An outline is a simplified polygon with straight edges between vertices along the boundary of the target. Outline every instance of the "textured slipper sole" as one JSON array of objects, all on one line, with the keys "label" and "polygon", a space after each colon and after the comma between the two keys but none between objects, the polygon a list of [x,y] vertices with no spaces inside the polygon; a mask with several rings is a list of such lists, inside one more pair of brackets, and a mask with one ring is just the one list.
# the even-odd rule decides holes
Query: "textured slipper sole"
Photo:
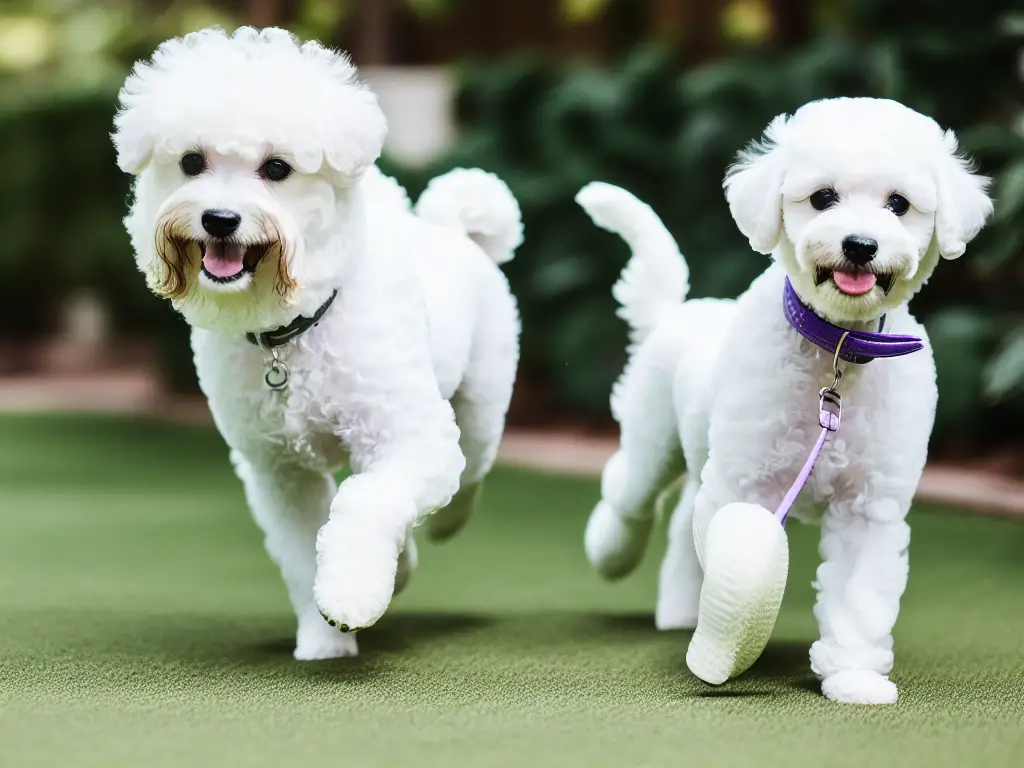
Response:
[{"label": "textured slipper sole", "polygon": [[687,666],[699,679],[711,684],[721,684],[747,670],[760,656],[768,642],[780,609],[788,574],[788,541],[784,529],[769,511],[758,505],[735,503],[722,508],[711,520],[705,538],[705,575],[700,597],[698,623],[687,652]]}]

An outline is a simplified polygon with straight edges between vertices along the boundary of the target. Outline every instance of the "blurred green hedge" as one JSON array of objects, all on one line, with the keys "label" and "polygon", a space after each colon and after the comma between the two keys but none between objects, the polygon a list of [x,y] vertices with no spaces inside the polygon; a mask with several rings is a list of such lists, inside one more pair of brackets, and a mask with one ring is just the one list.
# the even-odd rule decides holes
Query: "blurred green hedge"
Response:
[{"label": "blurred green hedge", "polygon": [[[600,68],[530,59],[463,66],[456,111],[464,130],[454,150],[428,168],[413,170],[382,162],[416,196],[431,176],[455,166],[479,166],[502,175],[517,195],[525,215],[527,241],[507,270],[524,318],[520,419],[549,420],[559,414],[579,422],[607,423],[609,388],[623,365],[626,327],[615,316],[610,290],[629,254],[618,239],[595,228],[572,201],[577,189],[593,179],[625,185],[653,206],[675,235],[691,266],[692,296],[735,296],[767,265],[766,257],[752,253],[730,218],[719,183],[736,151],[761,132],[770,118],[816,98],[843,95],[875,95],[896,98],[956,129],[985,172],[996,176],[997,216],[962,259],[942,264],[913,307],[928,326],[936,352],[941,392],[936,438],[942,449],[973,449],[1024,431],[1024,139],[1011,128],[1022,100],[1016,59],[1019,42],[996,25],[995,2],[980,0],[966,9],[951,1],[935,16],[902,24],[898,5],[864,2],[843,35],[825,35],[797,51],[747,51],[689,71],[665,51],[640,50],[619,65]],[[89,286],[108,300],[120,329],[158,338],[169,378],[178,389],[195,388],[185,325],[146,291],[121,224],[130,180],[117,170],[109,138],[115,93],[102,93],[21,104],[0,113],[0,165],[7,173],[0,192],[0,320],[6,332],[26,336],[47,331],[61,298],[73,287]],[[873,15],[893,15],[882,26]]]},{"label": "blurred green hedge", "polygon": [[117,330],[155,336],[168,380],[176,388],[190,392],[197,388],[188,345],[188,330],[168,304],[154,297],[146,288],[141,274],[136,270],[128,238],[121,223],[130,189],[130,178],[118,169],[110,137],[116,91],[26,102],[0,110],[0,166],[6,173],[0,188],[0,308],[0,323],[5,337],[31,340],[54,331],[62,301],[74,288],[91,288],[110,307]]},{"label": "blurred green hedge", "polygon": [[[605,418],[609,390],[623,363],[625,327],[615,316],[610,290],[629,254],[621,241],[595,228],[573,202],[575,191],[593,179],[624,185],[654,207],[675,236],[691,267],[692,296],[736,296],[767,264],[767,258],[752,252],[730,217],[720,186],[723,173],[738,149],[757,136],[772,117],[817,98],[862,95],[895,98],[958,130],[962,145],[995,180],[997,215],[960,261],[942,263],[912,308],[926,323],[935,348],[941,391],[935,437],[938,448],[972,450],[1024,432],[1024,134],[1012,129],[1022,102],[1017,66],[1019,44],[986,8],[1000,3],[974,3],[969,13],[955,3],[932,19],[902,25],[893,6],[861,2],[851,30],[821,38],[794,52],[746,52],[688,72],[671,55],[656,49],[640,50],[620,65],[603,69],[549,64],[537,59],[465,67],[457,112],[464,130],[453,152],[423,172],[394,171],[415,196],[429,176],[456,166],[480,166],[505,178],[521,202],[526,226],[526,242],[507,269],[524,317],[522,379],[543,382],[555,409],[586,419]],[[869,31],[887,11],[885,34]]]}]

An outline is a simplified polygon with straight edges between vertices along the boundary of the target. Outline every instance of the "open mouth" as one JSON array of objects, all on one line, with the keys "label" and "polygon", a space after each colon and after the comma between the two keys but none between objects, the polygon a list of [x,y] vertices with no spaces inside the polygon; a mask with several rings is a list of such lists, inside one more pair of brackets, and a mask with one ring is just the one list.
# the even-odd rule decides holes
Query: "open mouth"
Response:
[{"label": "open mouth", "polygon": [[262,243],[248,245],[228,240],[213,240],[199,243],[202,259],[202,272],[212,281],[218,283],[232,283],[247,274],[252,274],[268,250],[270,244]]},{"label": "open mouth", "polygon": [[887,295],[891,289],[894,281],[894,274],[874,271],[851,265],[835,269],[824,267],[817,267],[815,273],[815,285],[819,286],[829,281],[842,293],[848,296],[861,296],[867,294],[877,286]]}]

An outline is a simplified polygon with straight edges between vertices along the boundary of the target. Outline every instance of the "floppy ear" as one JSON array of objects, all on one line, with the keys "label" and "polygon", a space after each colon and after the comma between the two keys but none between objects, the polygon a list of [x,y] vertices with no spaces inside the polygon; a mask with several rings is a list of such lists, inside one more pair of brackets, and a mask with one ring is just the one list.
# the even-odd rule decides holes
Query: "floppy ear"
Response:
[{"label": "floppy ear", "polygon": [[980,231],[993,210],[993,204],[987,193],[991,179],[972,173],[972,163],[959,155],[957,138],[952,131],[946,131],[943,137],[944,152],[936,171],[937,205],[935,223],[935,237],[938,243],[940,254],[947,259],[956,259],[964,253],[967,245]]},{"label": "floppy ear", "polygon": [[778,146],[787,122],[787,116],[783,114],[776,117],[767,127],[761,140],[753,142],[748,148],[740,152],[736,163],[727,171],[723,184],[731,213],[741,232],[748,237],[751,247],[761,253],[770,254],[778,244],[782,229],[782,199],[781,190],[784,174],[784,169]]},{"label": "floppy ear", "polygon": [[137,65],[119,93],[118,109],[114,119],[114,128],[111,139],[115,148],[117,165],[123,172],[136,175],[142,172],[151,160],[155,147],[155,141],[151,127],[147,124],[149,116],[144,104],[139,103],[145,91],[145,82],[142,75],[148,71],[148,65],[141,63]]},{"label": "floppy ear", "polygon": [[380,157],[387,132],[387,123],[374,95],[367,90],[359,94],[362,102],[350,111],[344,109],[343,118],[349,125],[343,129],[339,124],[334,134],[328,138],[324,152],[324,159],[331,168],[344,176],[352,178],[359,176]]},{"label": "floppy ear", "polygon": [[332,85],[320,96],[322,103],[321,124],[323,159],[333,170],[346,177],[353,178],[360,175],[380,157],[387,132],[387,121],[372,90],[358,78],[358,73],[347,54],[330,49],[312,41],[301,45],[301,54],[321,68]]},{"label": "floppy ear", "polygon": [[117,164],[121,171],[134,175],[139,175],[149,163],[152,157],[154,147],[154,143],[151,136],[145,135],[131,140],[123,133],[119,131],[111,135],[116,150]]}]

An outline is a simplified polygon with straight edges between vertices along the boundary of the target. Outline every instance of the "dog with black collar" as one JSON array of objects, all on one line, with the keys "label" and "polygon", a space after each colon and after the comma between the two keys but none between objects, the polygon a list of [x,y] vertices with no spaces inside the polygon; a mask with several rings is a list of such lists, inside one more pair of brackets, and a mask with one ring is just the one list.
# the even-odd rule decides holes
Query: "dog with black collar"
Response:
[{"label": "dog with black collar", "polygon": [[[502,181],[478,170],[457,170],[431,182],[414,211],[403,189],[376,168],[387,126],[374,94],[360,82],[347,56],[312,42],[301,44],[285,30],[241,28],[230,36],[214,28],[162,43],[150,61],[137,64],[121,91],[114,136],[119,166],[136,177],[126,223],[139,267],[154,292],[169,299],[190,325],[198,377],[270,554],[281,570],[298,623],[295,658],[320,659],[356,655],[355,631],[378,621],[417,563],[412,528],[423,521],[431,539],[452,536],[470,516],[498,448],[517,370],[519,324],[515,301],[498,264],[510,260],[523,235],[518,205]],[[337,488],[332,473],[347,464],[353,473]]]},{"label": "dog with black collar", "polygon": [[821,562],[816,580],[819,635],[809,657],[827,698],[845,703],[895,703],[892,631],[908,576],[909,528],[905,519],[925,464],[937,397],[933,356],[924,330],[907,307],[941,260],[960,257],[993,210],[984,180],[958,154],[955,134],[894,101],[858,98],[814,101],[790,116],[779,115],[728,172],[724,184],[732,216],[755,252],[772,255],[772,263],[737,300],[687,300],[688,268],[670,235],[652,210],[624,190],[601,183],[583,188],[577,199],[597,224],[624,237],[633,253],[614,291],[633,333],[629,362],[612,395],[611,408],[621,428],[619,449],[603,469],[601,500],[588,521],[584,544],[591,563],[608,579],[620,578],[638,565],[660,503],[685,469],[687,474],[669,526],[668,549],[661,567],[655,621],[660,629],[695,629],[686,662],[697,677],[716,685],[740,674],[756,660],[770,638],[789,572],[785,518],[821,522]]}]

